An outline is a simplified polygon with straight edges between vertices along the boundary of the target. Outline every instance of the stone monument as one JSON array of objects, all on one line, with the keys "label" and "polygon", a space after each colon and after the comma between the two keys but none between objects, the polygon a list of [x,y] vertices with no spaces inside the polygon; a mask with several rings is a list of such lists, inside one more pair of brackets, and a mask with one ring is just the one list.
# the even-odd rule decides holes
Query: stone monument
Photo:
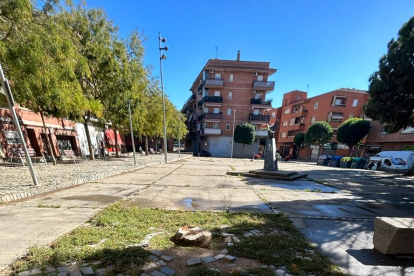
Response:
[{"label": "stone monument", "polygon": [[274,137],[274,133],[277,131],[278,125],[279,124],[275,124],[271,127],[268,126],[268,136],[266,139],[266,143],[264,157],[265,157],[264,164],[264,170],[267,171],[278,171],[277,157],[276,150],[276,142]]}]

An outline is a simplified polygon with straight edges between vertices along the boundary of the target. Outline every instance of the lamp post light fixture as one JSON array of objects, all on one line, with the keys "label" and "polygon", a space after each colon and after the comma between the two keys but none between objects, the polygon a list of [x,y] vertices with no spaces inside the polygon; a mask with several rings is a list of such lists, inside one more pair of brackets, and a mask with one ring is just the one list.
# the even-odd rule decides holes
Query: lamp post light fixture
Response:
[{"label": "lamp post light fixture", "polygon": [[163,79],[163,75],[162,60],[166,60],[166,58],[167,58],[165,54],[162,54],[162,51],[168,51],[168,47],[167,46],[163,47],[161,47],[161,42],[164,43],[167,41],[164,37],[163,39],[159,31],[159,43],[160,63],[161,84],[162,94],[163,115],[163,130],[164,146],[163,145],[165,160],[166,165],[168,163],[167,150],[167,140],[166,121],[165,100],[164,90]]},{"label": "lamp post light fixture", "polygon": [[134,166],[136,166],[136,154],[134,138],[133,129],[132,119],[131,112],[131,104],[132,100],[130,99],[126,102],[128,102],[128,108],[130,124],[131,142],[132,142],[133,156]]},{"label": "lamp post light fixture", "polygon": [[231,158],[233,158],[234,142],[235,125],[235,119],[236,113],[236,109],[234,109],[233,112],[234,116],[233,121],[233,132],[232,143],[231,154]]}]

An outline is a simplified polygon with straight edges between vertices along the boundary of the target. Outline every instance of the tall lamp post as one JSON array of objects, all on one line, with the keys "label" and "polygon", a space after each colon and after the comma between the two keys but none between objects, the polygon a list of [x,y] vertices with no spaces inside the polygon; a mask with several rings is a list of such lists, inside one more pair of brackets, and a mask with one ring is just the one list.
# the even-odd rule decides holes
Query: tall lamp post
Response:
[{"label": "tall lamp post", "polygon": [[161,42],[164,43],[167,41],[166,38],[162,38],[160,32],[159,33],[159,43],[160,63],[160,67],[161,81],[162,95],[163,115],[163,123],[164,149],[165,161],[166,165],[168,163],[167,150],[167,144],[166,123],[165,104],[164,86],[163,83],[163,77],[162,60],[164,60],[167,58],[165,54],[162,54],[162,51],[168,51],[168,47],[167,46],[163,47],[161,47]]},{"label": "tall lamp post", "polygon": [[233,121],[233,132],[232,143],[231,154],[231,158],[233,158],[234,142],[234,137],[235,127],[235,123],[236,109],[234,109],[233,112],[234,116]]},{"label": "tall lamp post", "polygon": [[179,158],[181,157],[180,150],[181,145],[180,144],[180,129],[181,123],[180,125],[181,121],[181,112],[179,115],[178,131],[178,148]]},{"label": "tall lamp post", "polygon": [[25,153],[27,165],[28,165],[30,172],[34,185],[39,185],[39,183],[37,179],[37,176],[32,163],[23,134],[21,128],[20,123],[19,121],[16,113],[14,100],[8,80],[5,78],[1,64],[0,65],[0,72],[1,82],[0,87],[3,87],[3,89],[7,99],[9,107],[11,111],[14,124],[16,130],[21,141],[23,149]]},{"label": "tall lamp post", "polygon": [[128,108],[130,124],[130,129],[132,145],[133,152],[133,156],[134,166],[136,166],[136,154],[134,138],[133,129],[132,119],[131,112],[131,104],[132,100],[130,99],[126,102],[128,102]]}]

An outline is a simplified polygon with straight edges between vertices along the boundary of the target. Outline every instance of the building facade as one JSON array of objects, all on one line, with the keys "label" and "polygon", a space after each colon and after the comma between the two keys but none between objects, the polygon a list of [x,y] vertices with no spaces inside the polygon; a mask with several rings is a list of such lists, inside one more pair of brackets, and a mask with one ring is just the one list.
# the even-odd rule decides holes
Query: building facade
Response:
[{"label": "building facade", "polygon": [[[259,150],[260,137],[265,137],[268,133],[262,130],[262,126],[270,121],[270,116],[264,112],[271,107],[271,100],[266,99],[266,95],[274,89],[274,82],[269,80],[270,76],[275,73],[276,69],[270,68],[270,62],[240,61],[240,51],[236,60],[228,60],[210,59],[203,68],[190,88],[191,94],[181,111],[186,115],[189,132],[185,141],[185,149],[196,154],[203,150],[210,152],[212,156],[231,157],[233,128],[243,122],[248,122],[256,126],[256,140],[253,145],[245,146],[243,157],[250,157]],[[240,157],[242,144],[235,143],[233,156]]]},{"label": "building facade", "polygon": [[[369,98],[368,92],[363,90],[349,89],[342,88],[310,98],[307,98],[307,92],[297,90],[284,94],[281,108],[280,121],[277,143],[278,149],[282,156],[297,154],[300,159],[316,158],[318,153],[318,148],[314,146],[306,146],[299,149],[294,144],[294,137],[298,132],[306,133],[309,127],[316,121],[328,121],[334,131],[334,135],[330,143],[337,142],[336,137],[337,130],[340,125],[349,118],[365,118],[363,111],[363,107]],[[322,150],[325,154],[348,155],[349,148],[345,145],[339,144],[337,150],[333,152],[329,146]],[[356,149],[352,155],[360,155],[361,149]]]}]

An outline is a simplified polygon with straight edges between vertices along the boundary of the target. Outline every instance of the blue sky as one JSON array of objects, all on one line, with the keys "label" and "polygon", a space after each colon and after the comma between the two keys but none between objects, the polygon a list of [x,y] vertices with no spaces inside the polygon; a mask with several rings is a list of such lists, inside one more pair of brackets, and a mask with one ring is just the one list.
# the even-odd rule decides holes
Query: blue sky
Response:
[{"label": "blue sky", "polygon": [[269,79],[276,81],[275,91],[267,96],[273,99],[274,108],[280,106],[283,94],[296,89],[305,91],[309,83],[309,97],[343,87],[348,88],[368,89],[368,78],[378,67],[378,60],[386,51],[387,44],[392,37],[396,37],[399,29],[414,13],[414,1],[410,0],[328,0],[274,1],[268,0],[194,1],[160,1],[148,0],[131,1],[90,0],[86,2],[89,8],[102,7],[114,23],[119,26],[121,36],[127,36],[132,30],[137,29],[147,37],[144,45],[146,49],[145,63],[153,67],[153,76],[159,76],[158,31],[168,40],[166,44],[170,49],[167,54],[168,58],[163,64],[165,92],[179,109],[190,95],[189,89],[192,83],[209,58],[215,58],[217,45],[219,59],[236,59],[237,50],[241,50],[241,60],[270,61],[271,67],[279,70]]}]

